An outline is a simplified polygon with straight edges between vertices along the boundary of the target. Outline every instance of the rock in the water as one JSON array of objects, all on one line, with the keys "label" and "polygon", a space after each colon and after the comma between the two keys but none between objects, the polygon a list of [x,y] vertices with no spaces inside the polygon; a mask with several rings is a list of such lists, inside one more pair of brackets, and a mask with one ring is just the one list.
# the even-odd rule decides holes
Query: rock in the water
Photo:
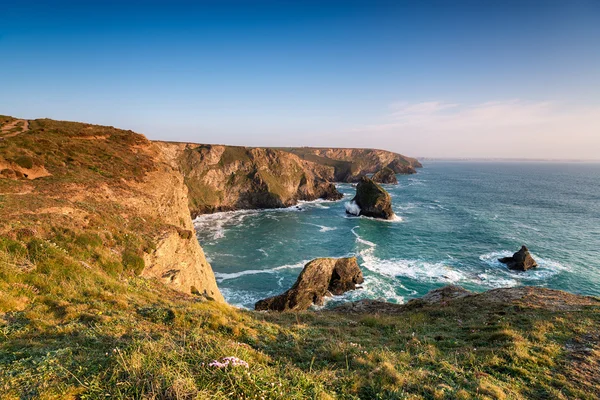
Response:
[{"label": "rock in the water", "polygon": [[531,255],[527,247],[523,245],[518,252],[514,253],[512,257],[506,257],[498,259],[501,263],[506,264],[509,269],[513,270],[526,271],[530,269],[538,266],[536,262]]},{"label": "rock in the water", "polygon": [[375,173],[372,177],[372,179],[374,182],[386,184],[398,184],[398,182],[395,174],[393,170],[392,169],[388,167],[384,167],[384,168]]},{"label": "rock in the water", "polygon": [[[357,186],[356,194],[350,204],[355,204],[360,208],[359,215],[383,219],[392,219],[395,217],[391,207],[391,197],[383,188],[372,180],[366,177],[363,177]],[[352,211],[347,209],[347,213],[352,214]]]},{"label": "rock in the water", "polygon": [[318,258],[306,264],[294,285],[283,294],[258,301],[255,305],[255,310],[294,311],[300,311],[308,309],[312,304],[322,305],[325,297],[331,295],[340,295],[348,291],[356,289],[356,285],[364,281],[362,273],[355,257],[349,258]]}]

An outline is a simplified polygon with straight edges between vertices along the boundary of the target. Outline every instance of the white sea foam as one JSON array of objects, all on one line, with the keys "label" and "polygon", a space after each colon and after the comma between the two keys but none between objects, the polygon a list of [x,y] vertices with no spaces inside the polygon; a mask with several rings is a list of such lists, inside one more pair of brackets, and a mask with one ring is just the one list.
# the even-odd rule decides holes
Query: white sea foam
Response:
[{"label": "white sea foam", "polygon": [[227,280],[235,279],[244,276],[248,275],[263,274],[273,274],[279,271],[289,269],[299,269],[303,268],[305,264],[311,260],[305,260],[298,263],[286,265],[268,269],[256,270],[258,269],[245,270],[231,273],[217,272],[214,273],[216,280],[220,282]]},{"label": "white sea foam", "polygon": [[349,202],[348,201],[345,205],[345,208],[347,212],[347,213],[358,216],[359,215],[361,210],[359,206],[353,201]]},{"label": "white sea foam", "polygon": [[269,257],[269,255],[264,249],[260,248],[256,250],[260,252],[263,254],[267,257]]},{"label": "white sea foam", "polygon": [[266,214],[266,218],[272,218],[277,220],[276,213],[299,212],[303,211],[302,207],[298,206],[292,206],[285,208],[281,208],[253,210],[240,210],[214,213],[212,214],[203,214],[196,217],[193,222],[196,231],[210,240],[215,241],[224,238],[228,227],[241,225],[247,217],[255,216],[261,214]]},{"label": "white sea foam", "polygon": [[352,234],[356,237],[356,241],[363,244],[367,245],[371,247],[376,247],[376,244],[372,242],[366,240],[362,238],[359,234],[354,231],[360,227],[358,226],[356,226],[351,229]]},{"label": "white sea foam", "polygon": [[322,232],[326,232],[336,230],[338,229],[335,227],[330,227],[322,225],[311,223],[301,223],[301,224],[313,226],[320,228],[319,231]]},{"label": "white sea foam", "polygon": [[395,277],[404,277],[420,281],[433,282],[454,283],[467,280],[468,276],[461,272],[442,262],[434,263],[417,260],[394,259],[382,260],[370,254],[362,254],[363,264],[369,270],[386,276]]},{"label": "white sea foam", "polygon": [[504,276],[504,279],[510,279],[516,282],[523,283],[529,281],[543,281],[564,271],[571,271],[570,267],[563,265],[556,261],[542,258],[533,254],[531,254],[539,267],[525,271],[513,271],[508,269],[505,264],[499,262],[498,258],[513,256],[511,251],[501,251],[499,252],[493,252],[482,255],[478,258],[490,267],[485,273]]}]

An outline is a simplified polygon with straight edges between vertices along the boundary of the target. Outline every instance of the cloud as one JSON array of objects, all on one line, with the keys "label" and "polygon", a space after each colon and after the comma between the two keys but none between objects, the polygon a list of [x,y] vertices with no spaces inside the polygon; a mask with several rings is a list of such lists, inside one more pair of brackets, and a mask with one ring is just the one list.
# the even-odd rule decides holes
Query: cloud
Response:
[{"label": "cloud", "polygon": [[364,126],[353,131],[368,134],[369,138],[389,142],[396,150],[415,155],[445,157],[488,157],[567,158],[600,159],[600,106],[569,106],[548,101],[536,101],[512,100],[492,101],[474,104],[460,104],[435,101],[416,103],[394,103],[389,106],[391,111],[380,123]]},{"label": "cloud", "polygon": [[393,111],[392,116],[396,118],[403,118],[419,116],[426,116],[431,115],[443,110],[456,107],[459,105],[457,104],[447,103],[439,101],[431,101],[425,102],[411,104],[406,102],[391,103],[390,107]]}]

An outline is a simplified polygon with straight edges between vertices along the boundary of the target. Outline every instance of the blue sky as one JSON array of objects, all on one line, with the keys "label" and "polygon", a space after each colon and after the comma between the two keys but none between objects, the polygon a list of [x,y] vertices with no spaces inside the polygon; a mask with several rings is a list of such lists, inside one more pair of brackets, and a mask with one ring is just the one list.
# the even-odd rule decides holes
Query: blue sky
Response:
[{"label": "blue sky", "polygon": [[415,156],[600,158],[600,1],[571,0],[505,1],[227,1],[164,2],[152,1],[0,1],[0,113],[27,118],[46,117],[111,125],[140,132],[154,139],[248,145],[294,145],[371,147],[384,148]]}]

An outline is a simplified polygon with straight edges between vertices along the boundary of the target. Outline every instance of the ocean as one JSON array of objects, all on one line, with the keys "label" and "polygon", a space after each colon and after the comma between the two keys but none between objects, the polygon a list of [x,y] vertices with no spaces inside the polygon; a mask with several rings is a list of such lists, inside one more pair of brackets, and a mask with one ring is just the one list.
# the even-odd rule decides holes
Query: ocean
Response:
[{"label": "ocean", "polygon": [[[356,256],[365,277],[363,288],[329,300],[325,308],[343,302],[367,298],[402,303],[448,284],[457,284],[474,291],[523,285],[532,285],[564,290],[579,294],[600,296],[600,164],[571,163],[447,162],[426,162],[416,175],[398,175],[399,185],[382,185],[392,196],[393,208],[398,218],[390,222],[346,215],[345,206],[355,194],[355,188],[349,184],[337,184],[345,198],[336,202],[323,201],[307,202],[285,209],[240,211],[203,215],[195,220],[197,236],[213,268],[219,287],[229,304],[252,309],[257,300],[281,293],[292,286],[305,263],[315,258]],[[513,253],[526,244],[539,265],[536,269],[525,272],[510,271],[496,259]]]}]

